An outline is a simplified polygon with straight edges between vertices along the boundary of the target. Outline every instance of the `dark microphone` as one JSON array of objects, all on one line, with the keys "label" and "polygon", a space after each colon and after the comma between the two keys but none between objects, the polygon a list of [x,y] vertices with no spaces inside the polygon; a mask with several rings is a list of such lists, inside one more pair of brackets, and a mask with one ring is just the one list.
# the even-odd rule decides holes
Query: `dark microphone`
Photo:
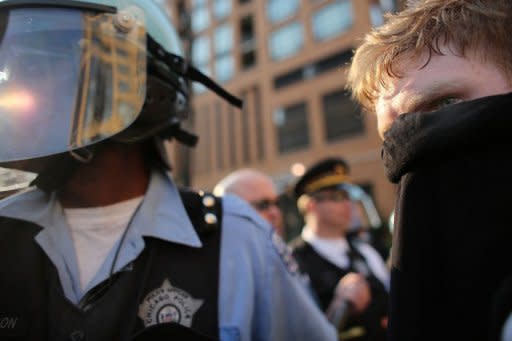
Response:
[{"label": "dark microphone", "polygon": [[346,299],[342,298],[335,297],[329,306],[326,312],[326,315],[329,321],[335,326],[337,330],[343,330],[349,317],[351,316],[354,310],[354,306],[352,302]]},{"label": "dark microphone", "polygon": [[326,316],[331,323],[339,330],[343,330],[345,327],[348,319],[353,315],[365,309],[370,302],[371,294],[369,286],[364,277],[356,273],[349,273],[340,279],[334,291],[333,297],[326,311]]}]

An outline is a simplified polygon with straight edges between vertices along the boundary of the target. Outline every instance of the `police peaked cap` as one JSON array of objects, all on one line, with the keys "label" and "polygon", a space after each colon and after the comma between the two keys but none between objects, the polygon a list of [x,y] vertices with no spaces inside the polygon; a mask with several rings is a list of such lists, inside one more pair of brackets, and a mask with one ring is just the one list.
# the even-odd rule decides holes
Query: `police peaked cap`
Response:
[{"label": "police peaked cap", "polygon": [[304,194],[310,194],[326,188],[332,187],[349,182],[349,168],[348,164],[344,159],[335,157],[330,157],[317,162],[318,163],[313,164],[297,182],[294,188],[294,194],[297,199]]}]

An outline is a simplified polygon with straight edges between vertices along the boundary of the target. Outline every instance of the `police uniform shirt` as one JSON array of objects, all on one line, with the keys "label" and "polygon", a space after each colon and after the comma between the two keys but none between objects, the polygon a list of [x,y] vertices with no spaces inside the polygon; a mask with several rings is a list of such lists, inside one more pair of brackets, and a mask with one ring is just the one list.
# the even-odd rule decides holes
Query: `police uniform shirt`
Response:
[{"label": "police uniform shirt", "polygon": [[[310,244],[313,249],[321,256],[333,264],[342,269],[346,269],[350,267],[350,262],[348,254],[349,250],[349,245],[345,238],[329,239],[321,238],[315,235],[307,225],[302,229],[301,236],[304,241]],[[390,275],[387,267],[379,254],[370,246],[363,243],[358,243],[356,247],[360,254],[364,257],[369,269],[372,273],[383,285],[389,292],[389,285]]]},{"label": "police uniform shirt", "polygon": [[[284,252],[279,238],[275,236],[273,229],[246,203],[232,195],[226,195],[223,200],[223,208],[219,279],[219,327],[221,340],[336,340],[336,333],[319,309]],[[110,252],[94,277],[84,290],[80,289],[78,269],[74,248],[62,209],[54,193],[49,195],[35,188],[31,189],[4,199],[0,204],[0,215],[33,222],[43,227],[35,239],[57,269],[64,294],[70,301],[77,303],[86,292],[108,278],[117,245]],[[114,272],[129,270],[128,265],[137,258],[144,248],[143,236],[155,237],[167,241],[197,248],[202,246],[200,239],[188,217],[176,187],[168,175],[154,170],[147,192],[140,207],[133,218],[118,256]]]},{"label": "police uniform shirt", "polygon": [[511,341],[512,339],[512,313],[511,313],[504,323],[503,329],[501,335],[501,341]]}]

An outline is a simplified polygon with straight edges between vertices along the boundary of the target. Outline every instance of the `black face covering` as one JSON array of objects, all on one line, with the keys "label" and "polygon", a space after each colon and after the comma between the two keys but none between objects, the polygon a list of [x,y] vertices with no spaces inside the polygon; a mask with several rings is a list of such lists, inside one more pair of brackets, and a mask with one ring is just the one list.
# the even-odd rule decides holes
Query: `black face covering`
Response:
[{"label": "black face covering", "polygon": [[505,94],[496,96],[486,97],[449,106],[435,112],[421,113],[409,113],[398,116],[389,130],[385,133],[382,151],[382,157],[388,178],[396,184],[403,175],[418,168],[434,165],[454,155],[471,151],[474,148],[479,148],[486,144],[508,140],[511,130],[512,116],[509,111],[512,106],[512,94]]},{"label": "black face covering", "polygon": [[392,250],[391,295],[389,329],[389,340],[490,340],[497,341],[503,319],[499,312],[510,305],[497,295],[512,275],[510,245],[512,234],[510,211],[512,160],[510,156],[512,119],[512,93],[460,103],[435,112],[406,114],[399,116],[385,136],[382,155],[388,178],[397,184]]}]

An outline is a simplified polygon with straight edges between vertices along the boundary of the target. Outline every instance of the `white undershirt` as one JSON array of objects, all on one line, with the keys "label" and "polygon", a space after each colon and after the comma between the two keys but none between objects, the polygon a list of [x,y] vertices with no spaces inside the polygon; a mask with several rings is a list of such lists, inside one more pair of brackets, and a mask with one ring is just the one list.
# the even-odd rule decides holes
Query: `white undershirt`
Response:
[{"label": "white undershirt", "polygon": [[70,231],[77,259],[81,289],[84,290],[89,282],[91,281],[103,263],[109,252],[120,237],[128,225],[132,216],[144,197],[141,196],[136,198],[107,206],[89,208],[69,209],[64,209],[64,211]]},{"label": "white undershirt", "polygon": [[[348,255],[349,247],[347,240],[343,237],[335,238],[321,238],[314,234],[312,230],[305,225],[301,234],[302,239],[310,244],[316,252],[333,264],[343,269],[349,268],[350,260]],[[389,271],[379,254],[369,245],[362,243],[357,245],[357,250],[361,253],[373,275],[381,281],[388,290],[389,288]]]}]

